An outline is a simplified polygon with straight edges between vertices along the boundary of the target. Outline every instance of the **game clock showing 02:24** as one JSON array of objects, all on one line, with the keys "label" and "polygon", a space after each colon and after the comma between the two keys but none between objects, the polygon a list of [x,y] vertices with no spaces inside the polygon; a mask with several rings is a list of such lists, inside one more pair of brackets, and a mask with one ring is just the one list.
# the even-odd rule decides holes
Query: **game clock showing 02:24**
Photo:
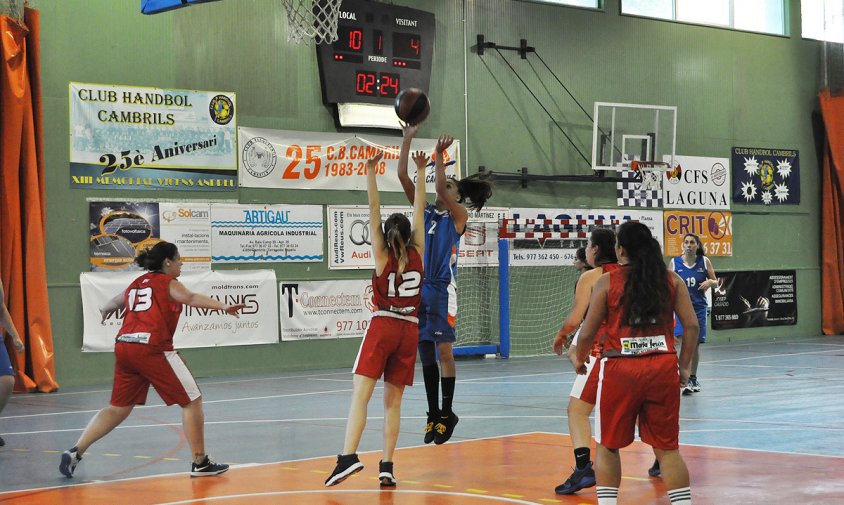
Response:
[{"label": "game clock showing 02:24", "polygon": [[343,0],[340,7],[340,17],[338,23],[338,40],[332,44],[318,44],[317,48],[324,102],[328,104],[347,103],[365,103],[391,105],[400,90],[412,87],[419,88],[427,92],[429,88],[435,29],[435,19],[433,13],[405,7],[364,0]]}]

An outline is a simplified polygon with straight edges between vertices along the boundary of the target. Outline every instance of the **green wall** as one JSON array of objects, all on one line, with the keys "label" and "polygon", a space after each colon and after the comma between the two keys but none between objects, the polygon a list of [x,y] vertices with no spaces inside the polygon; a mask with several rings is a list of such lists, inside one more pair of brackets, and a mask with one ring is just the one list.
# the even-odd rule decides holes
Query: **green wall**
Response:
[{"label": "green wall", "polygon": [[[479,32],[498,44],[515,45],[525,37],[589,112],[594,101],[664,104],[678,106],[677,154],[727,157],[733,145],[800,149],[801,155],[801,205],[766,209],[733,204],[734,257],[713,259],[716,270],[797,269],[799,292],[797,325],[710,333],[710,340],[820,335],[818,166],[811,122],[819,80],[820,44],[795,37],[777,37],[618,15],[618,0],[611,0],[599,11],[506,0],[404,0],[395,2],[436,13],[437,37],[430,95],[434,108],[420,135],[429,138],[446,131],[461,139],[463,164],[471,174],[480,164],[496,172],[515,172],[522,166],[537,174],[589,174],[589,170],[498,55],[489,51],[481,58],[469,49]],[[239,126],[336,132],[330,112],[322,104],[314,48],[286,43],[287,26],[279,0],[225,0],[151,16],[140,15],[138,1],[88,0],[32,1],[41,12],[42,75],[47,177],[47,267],[58,381],[64,386],[110,381],[113,362],[111,354],[81,354],[82,325],[79,274],[88,269],[87,198],[132,198],[207,199],[221,195],[169,191],[145,192],[68,189],[68,85],[69,81],[237,92]],[[198,376],[350,366],[360,341],[352,339],[183,351]],[[525,190],[516,183],[500,182],[490,205],[520,207],[615,207],[613,184],[534,182]],[[591,152],[591,123],[536,60],[520,61],[515,53],[504,53],[528,84],[543,93],[549,109],[587,155]],[[364,193],[240,189],[235,197],[242,202],[365,204]],[[329,272],[326,265],[275,265],[279,279],[366,278],[369,272]],[[791,33],[799,34],[799,2],[791,2]],[[404,203],[402,194],[383,197],[385,205]]]}]

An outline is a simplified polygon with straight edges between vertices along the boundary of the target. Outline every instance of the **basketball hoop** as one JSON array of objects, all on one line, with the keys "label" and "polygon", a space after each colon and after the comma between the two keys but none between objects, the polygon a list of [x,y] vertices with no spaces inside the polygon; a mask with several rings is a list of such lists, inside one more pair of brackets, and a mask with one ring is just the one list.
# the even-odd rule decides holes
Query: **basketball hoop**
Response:
[{"label": "basketball hoop", "polygon": [[337,34],[338,22],[341,0],[280,0],[287,13],[289,30],[287,41],[299,43],[313,39],[317,44],[322,43],[330,44],[337,40]]},{"label": "basketball hoop", "polygon": [[639,161],[635,160],[630,163],[630,169],[635,173],[637,182],[639,181],[641,189],[646,190],[657,190],[661,189],[661,184],[663,172],[668,171],[670,167],[668,163],[651,161]]}]

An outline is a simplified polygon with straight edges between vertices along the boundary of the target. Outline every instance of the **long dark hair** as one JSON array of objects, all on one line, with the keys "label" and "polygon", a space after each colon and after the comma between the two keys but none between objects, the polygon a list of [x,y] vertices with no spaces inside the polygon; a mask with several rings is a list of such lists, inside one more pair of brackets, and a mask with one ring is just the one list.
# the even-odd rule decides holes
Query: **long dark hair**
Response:
[{"label": "long dark hair", "polygon": [[398,259],[398,272],[403,273],[409,259],[407,248],[410,244],[412,236],[411,233],[411,224],[408,218],[402,213],[394,213],[388,217],[384,224],[384,235],[388,248],[392,250],[393,254]]},{"label": "long dark hair", "polygon": [[684,242],[687,237],[692,237],[695,241],[697,245],[696,256],[699,260],[700,257],[704,256],[704,251],[703,247],[702,242],[698,235],[690,233],[685,234],[683,238]]},{"label": "long dark hair", "polygon": [[135,263],[146,270],[151,271],[162,271],[164,260],[174,260],[178,254],[178,250],[175,244],[163,241],[140,253],[135,259]]},{"label": "long dark hair", "polygon": [[468,199],[467,207],[476,211],[480,211],[483,207],[488,199],[492,197],[493,184],[489,179],[487,174],[482,174],[478,173],[460,180],[456,182],[459,196],[459,203],[465,203]]},{"label": "long dark hair", "polygon": [[606,228],[599,228],[592,231],[590,235],[590,240],[593,245],[597,246],[598,250],[595,257],[595,267],[609,263],[616,263],[617,259],[615,251],[616,234],[612,229]]},{"label": "long dark hair", "polygon": [[617,237],[618,245],[625,249],[629,262],[630,273],[624,288],[622,302],[626,312],[624,320],[631,326],[652,325],[662,323],[666,305],[670,302],[671,293],[667,281],[667,269],[662,257],[661,245],[654,239],[648,227],[640,222],[627,221],[618,228]]}]

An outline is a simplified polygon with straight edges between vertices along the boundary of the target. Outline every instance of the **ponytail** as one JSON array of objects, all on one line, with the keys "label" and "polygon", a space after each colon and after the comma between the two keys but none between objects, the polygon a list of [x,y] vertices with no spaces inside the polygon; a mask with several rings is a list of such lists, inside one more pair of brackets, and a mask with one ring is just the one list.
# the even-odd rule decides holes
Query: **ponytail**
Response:
[{"label": "ponytail", "polygon": [[643,326],[663,323],[662,319],[664,315],[666,306],[670,301],[671,294],[667,279],[667,269],[663,260],[661,246],[645,225],[637,222],[626,222],[618,228],[618,243],[625,251],[629,260],[630,273],[624,288],[622,302],[625,309],[625,322],[631,326]]},{"label": "ponytail", "polygon": [[395,226],[388,229],[385,239],[389,247],[398,261],[398,273],[400,274],[404,272],[409,260],[409,256],[405,242],[398,227]]}]

